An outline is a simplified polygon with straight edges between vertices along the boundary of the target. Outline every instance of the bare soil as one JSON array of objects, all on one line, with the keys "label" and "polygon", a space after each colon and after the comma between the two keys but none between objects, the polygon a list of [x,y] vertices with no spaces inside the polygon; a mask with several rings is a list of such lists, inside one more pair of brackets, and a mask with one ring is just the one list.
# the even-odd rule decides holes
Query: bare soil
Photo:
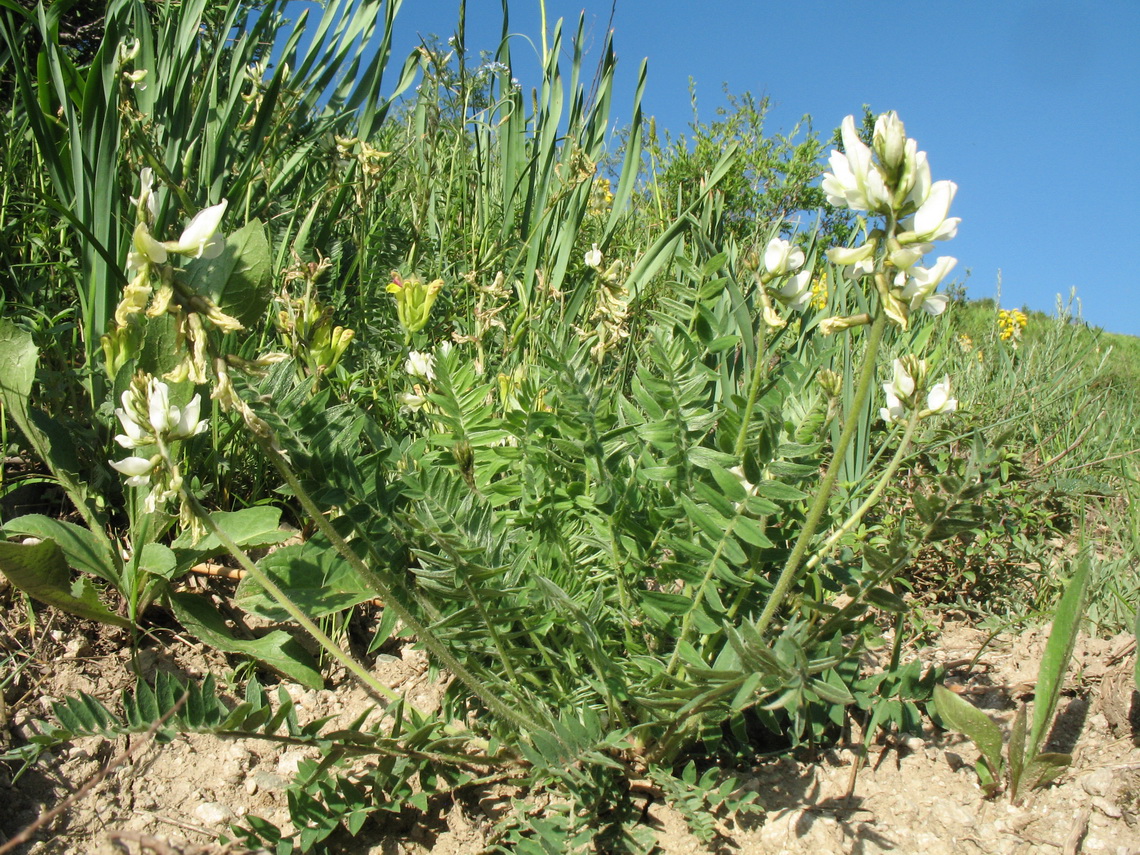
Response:
[{"label": "bare soil", "polygon": [[[1136,646],[1124,638],[1079,640],[1049,748],[1074,753],[1074,765],[1055,783],[1012,804],[1007,794],[985,798],[972,767],[978,753],[967,739],[932,728],[873,745],[848,798],[857,745],[846,742],[814,755],[767,759],[737,773],[757,793],[765,811],[736,823],[723,821],[715,844],[702,844],[688,832],[680,817],[660,802],[649,801],[644,814],[664,853],[888,853],[1089,853],[1140,854],[1140,738],[1138,697],[1131,684]],[[243,850],[215,843],[228,823],[251,812],[288,828],[284,791],[302,756],[295,750],[257,739],[225,740],[191,733],[162,746],[150,741],[16,852],[66,855],[155,852],[159,855],[235,855]],[[94,695],[114,710],[120,690],[133,684],[127,640],[120,632],[43,611],[33,634],[21,609],[11,608],[0,627],[3,694],[0,709],[0,749],[22,741],[32,720],[48,717],[51,701],[82,691]],[[1030,699],[1048,628],[994,637],[963,624],[948,625],[936,645],[921,652],[922,659],[950,664],[950,684],[1008,729],[1017,704]],[[487,850],[494,820],[509,808],[509,791],[470,792],[400,827],[369,822],[359,837],[334,843],[326,852],[470,855]],[[0,844],[92,779],[127,743],[81,738],[12,782],[16,768],[0,766]],[[140,655],[144,674],[163,669],[195,680],[233,667],[213,651],[170,630],[156,632]],[[286,683],[302,721],[332,714],[348,721],[372,703],[355,684],[334,674],[328,690],[314,691]],[[421,707],[437,703],[441,687],[430,679],[425,655],[409,645],[378,657],[374,668],[389,685],[409,690]]]}]

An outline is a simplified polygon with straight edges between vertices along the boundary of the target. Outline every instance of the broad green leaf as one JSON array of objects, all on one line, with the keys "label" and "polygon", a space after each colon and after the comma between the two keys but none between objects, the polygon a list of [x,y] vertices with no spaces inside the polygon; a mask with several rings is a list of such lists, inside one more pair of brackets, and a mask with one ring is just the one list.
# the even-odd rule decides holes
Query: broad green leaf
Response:
[{"label": "broad green leaf", "polygon": [[119,584],[120,570],[115,558],[106,548],[106,544],[86,528],[64,521],[37,514],[23,516],[5,523],[3,527],[5,533],[36,537],[41,540],[53,540],[60,546],[68,563],[73,569],[99,577],[113,584]]},{"label": "broad green leaf", "polygon": [[0,319],[0,402],[31,444],[36,453],[49,468],[67,492],[91,529],[98,527],[95,516],[87,504],[87,485],[78,475],[79,466],[75,451],[75,441],[56,420],[37,410],[29,408],[28,401],[34,381],[38,352],[30,334],[8,321]]},{"label": "broad green leaf", "polygon": [[167,546],[157,543],[147,543],[142,548],[139,560],[139,568],[148,574],[169,580],[175,578],[177,563],[174,552]]},{"label": "broad green leaf", "polygon": [[73,579],[63,550],[54,540],[46,539],[37,545],[0,542],[0,569],[14,586],[41,601],[78,616],[126,628],[130,625],[126,619],[110,611],[100,600],[97,591],[87,578],[80,576]]},{"label": "broad green leaf", "polygon": [[[307,543],[282,548],[261,559],[258,566],[280,586],[288,597],[313,619],[346,609],[375,597],[375,593],[365,588],[354,572],[334,548],[311,541]],[[247,575],[240,581],[235,597],[235,603],[245,610],[271,620],[289,620],[289,615],[257,582],[253,576]]]},{"label": "broad green leaf", "polygon": [[1027,760],[1032,760],[1040,748],[1056,708],[1065,675],[1084,613],[1085,602],[1090,573],[1090,562],[1086,553],[1079,558],[1076,570],[1058,604],[1040,667],[1035,695],[1033,724],[1029,736]]},{"label": "broad green leaf", "polygon": [[755,491],[757,495],[777,501],[795,501],[806,498],[807,494],[796,488],[782,482],[773,480],[763,480],[755,485]]},{"label": "broad green leaf", "polygon": [[868,602],[886,611],[897,614],[904,614],[908,610],[905,601],[895,593],[883,588],[873,588],[867,592],[866,597]]},{"label": "broad green leaf", "polygon": [[770,548],[774,545],[765,534],[759,523],[747,517],[736,517],[734,532],[739,535],[742,540],[754,546],[761,548]]},{"label": "broad green leaf", "polygon": [[1002,750],[1003,742],[1000,729],[986,714],[939,683],[934,689],[934,699],[936,708],[946,726],[969,737],[976,745],[992,769],[999,774],[1003,767],[1002,760]]},{"label": "broad green leaf", "polygon": [[[280,529],[280,508],[263,505],[232,512],[217,511],[210,514],[210,519],[242,549],[253,549],[270,546],[288,539],[292,535]],[[190,530],[185,530],[173,541],[172,546],[178,556],[180,568],[185,569],[207,558],[224,553],[225,549],[213,533],[208,533],[195,544]]]},{"label": "broad green leaf", "polygon": [[743,501],[746,496],[744,486],[738,477],[717,464],[711,464],[705,468],[709,470],[725,498],[734,503]]},{"label": "broad green leaf", "polygon": [[240,639],[234,638],[220,613],[203,597],[186,593],[170,594],[169,601],[176,617],[188,631],[211,646],[224,652],[249,656],[267,665],[271,668],[310,688],[319,689],[323,687],[323,679],[311,655],[290,634],[277,629],[255,639]]},{"label": "broad green leaf", "polygon": [[818,679],[814,679],[809,682],[810,689],[823,700],[833,704],[837,704],[845,706],[852,704],[855,700],[846,687],[838,681],[834,682]]},{"label": "broad green leaf", "polygon": [[193,289],[210,297],[222,311],[232,316],[248,328],[262,318],[272,297],[270,274],[271,269],[269,248],[264,226],[260,221],[254,220],[238,231],[228,236],[222,253],[214,259],[195,259],[186,265]]},{"label": "broad green leaf", "polygon": [[[33,385],[38,354],[31,335],[8,320],[0,319],[0,397],[6,409],[14,414],[26,414],[26,405]],[[19,424],[26,415],[16,419]]]}]

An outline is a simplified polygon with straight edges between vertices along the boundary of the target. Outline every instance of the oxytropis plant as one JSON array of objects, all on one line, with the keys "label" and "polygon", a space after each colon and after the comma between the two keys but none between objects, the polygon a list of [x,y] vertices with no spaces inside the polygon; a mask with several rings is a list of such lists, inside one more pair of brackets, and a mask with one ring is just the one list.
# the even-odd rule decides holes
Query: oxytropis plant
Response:
[{"label": "oxytropis plant", "polygon": [[[119,443],[135,452],[113,464],[140,492],[142,512],[156,515],[175,500],[187,529],[201,529],[248,572],[237,600],[264,617],[290,617],[379,696],[396,701],[384,726],[351,734],[352,753],[385,755],[366,788],[378,804],[388,798],[394,768],[444,792],[455,769],[499,770],[537,791],[554,791],[547,817],[523,805],[500,829],[505,841],[559,840],[633,850],[631,782],[649,776],[700,826],[712,785],[693,771],[672,772],[694,745],[716,746],[754,721],[799,740],[851,704],[869,603],[896,607],[886,585],[979,485],[959,482],[926,503],[920,520],[879,551],[851,536],[897,474],[922,420],[956,410],[948,378],[936,378],[919,352],[895,358],[879,412],[898,448],[862,491],[836,502],[836,484],[876,385],[887,328],[905,331],[917,312],[939,315],[947,301],[935,291],[956,262],[948,257],[920,266],[936,242],[954,237],[959,220],[947,216],[956,185],[933,180],[927,160],[893,112],[879,117],[868,147],[848,116],[823,185],[830,201],[863,217],[861,245],[827,250],[829,282],[857,295],[858,311],[825,317],[814,298],[815,247],[775,235],[736,272],[724,251],[693,265],[678,259],[675,236],[701,219],[687,215],[639,261],[592,245],[556,300],[534,301],[498,350],[460,335],[432,345],[443,282],[396,277],[388,289],[404,342],[395,346],[410,388],[394,398],[385,423],[347,403],[333,406],[283,354],[244,360],[227,351],[226,333],[264,313],[272,292],[264,272],[264,234],[255,222],[223,241],[216,237],[225,203],[203,210],[176,242],[155,239],[152,179],[144,172],[129,263],[131,276],[105,346],[111,376],[122,380]],[[284,492],[311,521],[311,540],[255,563],[232,521],[203,509],[176,454],[202,430],[200,396],[205,388],[279,472]],[[386,609],[374,648],[398,632],[415,640],[452,678],[438,714],[413,709],[322,631],[313,618],[375,597]],[[860,345],[846,377],[788,356],[819,356],[818,341],[841,332]],[[348,754],[349,741],[326,740],[304,791],[310,801],[325,792],[329,812],[340,793],[319,788]],[[841,426],[830,439],[817,427],[789,428],[794,408],[821,395]],[[683,287],[665,293],[641,286],[671,260]],[[165,336],[170,364],[144,364],[149,336]],[[268,663],[296,675],[283,647]],[[292,336],[293,357],[304,360],[302,337]],[[499,273],[494,293],[510,297]],[[570,271],[568,243],[557,258]]]}]

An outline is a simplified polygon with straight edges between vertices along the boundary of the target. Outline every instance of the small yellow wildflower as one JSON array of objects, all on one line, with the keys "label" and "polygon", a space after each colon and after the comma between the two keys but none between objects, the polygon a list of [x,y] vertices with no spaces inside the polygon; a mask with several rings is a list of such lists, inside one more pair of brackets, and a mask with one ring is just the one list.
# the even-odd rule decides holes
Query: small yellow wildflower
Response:
[{"label": "small yellow wildflower", "polygon": [[811,293],[810,306],[817,310],[822,310],[826,309],[828,302],[829,294],[827,282],[827,273],[825,272],[812,284]]},{"label": "small yellow wildflower", "polygon": [[964,353],[971,353],[974,349],[974,343],[971,337],[965,333],[960,333],[957,338],[957,343],[961,352]]},{"label": "small yellow wildflower", "polygon": [[1000,310],[998,316],[999,338],[1004,341],[1011,341],[1015,347],[1027,325],[1027,316],[1023,311],[1015,310]]},{"label": "small yellow wildflower", "polygon": [[589,214],[596,216],[602,216],[608,213],[614,199],[609,178],[597,178],[592,185],[589,202]]}]

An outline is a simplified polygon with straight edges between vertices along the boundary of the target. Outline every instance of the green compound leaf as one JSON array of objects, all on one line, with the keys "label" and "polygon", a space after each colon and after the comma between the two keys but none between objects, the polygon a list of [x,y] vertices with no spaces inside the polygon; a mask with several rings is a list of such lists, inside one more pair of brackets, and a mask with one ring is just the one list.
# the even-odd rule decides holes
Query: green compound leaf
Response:
[{"label": "green compound leaf", "polygon": [[13,585],[36,599],[80,617],[127,628],[131,625],[126,619],[110,611],[100,600],[96,589],[87,578],[81,576],[74,579],[63,550],[54,540],[44,540],[37,544],[22,544],[0,541],[0,569]]}]

